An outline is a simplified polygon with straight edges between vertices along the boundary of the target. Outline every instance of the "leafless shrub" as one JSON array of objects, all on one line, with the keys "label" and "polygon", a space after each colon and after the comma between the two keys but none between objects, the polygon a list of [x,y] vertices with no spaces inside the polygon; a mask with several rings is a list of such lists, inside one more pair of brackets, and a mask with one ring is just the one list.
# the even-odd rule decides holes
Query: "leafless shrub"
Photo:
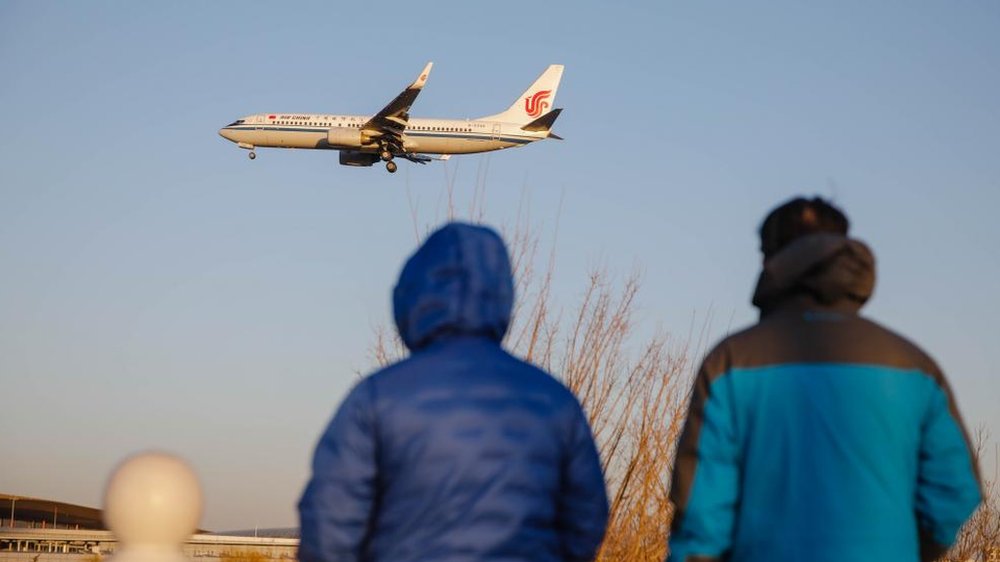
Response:
[{"label": "leafless shrub", "polygon": [[[985,478],[983,485],[984,499],[978,509],[960,531],[955,544],[948,554],[946,559],[964,562],[971,560],[985,562],[1000,561],[1000,483],[1000,451],[995,444],[993,450],[995,473],[989,478]],[[979,428],[973,439],[973,443],[976,460],[983,467],[982,460],[988,449],[989,435],[985,428]]]}]

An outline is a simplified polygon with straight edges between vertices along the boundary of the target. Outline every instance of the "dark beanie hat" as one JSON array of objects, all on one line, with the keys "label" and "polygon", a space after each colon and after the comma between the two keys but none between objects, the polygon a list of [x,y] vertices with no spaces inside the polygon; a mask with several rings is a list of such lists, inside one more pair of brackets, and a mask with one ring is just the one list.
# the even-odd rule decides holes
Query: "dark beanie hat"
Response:
[{"label": "dark beanie hat", "polygon": [[847,235],[849,227],[849,221],[842,211],[820,197],[809,199],[797,197],[782,204],[770,212],[761,225],[759,231],[761,242],[761,249],[765,260],[769,259],[783,248],[793,241],[807,235],[818,233],[827,233]]}]

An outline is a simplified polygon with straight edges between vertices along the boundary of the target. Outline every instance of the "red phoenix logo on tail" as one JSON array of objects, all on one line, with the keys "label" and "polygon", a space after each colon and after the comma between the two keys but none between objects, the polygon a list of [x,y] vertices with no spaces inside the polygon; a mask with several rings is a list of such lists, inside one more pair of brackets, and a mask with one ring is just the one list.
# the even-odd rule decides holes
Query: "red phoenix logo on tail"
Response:
[{"label": "red phoenix logo on tail", "polygon": [[543,90],[536,93],[529,97],[525,98],[525,110],[529,117],[536,117],[542,114],[550,105],[546,100],[551,94],[551,90]]}]

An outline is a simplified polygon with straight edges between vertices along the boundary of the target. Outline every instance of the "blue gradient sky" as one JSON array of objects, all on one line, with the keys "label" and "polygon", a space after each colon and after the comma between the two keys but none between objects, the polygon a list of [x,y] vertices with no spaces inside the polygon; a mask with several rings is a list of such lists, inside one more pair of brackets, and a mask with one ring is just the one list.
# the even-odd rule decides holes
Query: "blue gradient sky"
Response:
[{"label": "blue gradient sky", "polygon": [[[791,1],[735,4],[652,2],[618,10],[609,4],[452,2],[363,4],[145,3],[0,2],[0,395],[0,490],[98,506],[105,476],[121,457],[140,448],[167,448],[194,461],[208,490],[204,526],[214,530],[291,524],[315,439],[358,372],[369,370],[373,328],[390,322],[389,292],[402,261],[414,247],[416,231],[445,216],[445,187],[452,178],[459,209],[468,207],[480,173],[486,174],[486,220],[511,225],[523,204],[557,251],[555,288],[560,304],[572,307],[594,265],[624,275],[637,266],[644,272],[639,331],[667,330],[684,338],[691,324],[710,320],[710,339],[756,319],[748,300],[759,266],[755,228],[769,207],[797,193],[833,197],[852,216],[855,234],[871,243],[879,259],[880,278],[868,315],[900,330],[932,352],[950,376],[969,426],[985,425],[1000,439],[998,361],[1000,262],[1000,7],[996,2],[848,2],[819,7]],[[400,173],[339,167],[334,152],[260,150],[254,163],[215,131],[241,115],[265,111],[371,113],[389,101],[430,59],[437,63],[413,115],[473,117],[503,110],[548,63],[567,65],[557,105],[566,108],[555,129],[568,140],[419,167],[402,162]]]}]

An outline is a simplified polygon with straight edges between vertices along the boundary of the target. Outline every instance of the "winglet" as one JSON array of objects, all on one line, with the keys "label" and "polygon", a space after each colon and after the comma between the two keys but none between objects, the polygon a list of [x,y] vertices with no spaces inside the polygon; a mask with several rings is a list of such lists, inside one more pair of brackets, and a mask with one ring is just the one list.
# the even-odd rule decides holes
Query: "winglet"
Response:
[{"label": "winglet", "polygon": [[428,62],[416,80],[400,93],[387,105],[363,125],[362,129],[374,136],[379,136],[388,133],[398,136],[404,130],[409,119],[408,111],[425,84],[433,64],[432,62]]},{"label": "winglet", "polygon": [[421,89],[426,82],[433,65],[433,62],[428,62],[418,77],[408,88],[415,89]]}]

